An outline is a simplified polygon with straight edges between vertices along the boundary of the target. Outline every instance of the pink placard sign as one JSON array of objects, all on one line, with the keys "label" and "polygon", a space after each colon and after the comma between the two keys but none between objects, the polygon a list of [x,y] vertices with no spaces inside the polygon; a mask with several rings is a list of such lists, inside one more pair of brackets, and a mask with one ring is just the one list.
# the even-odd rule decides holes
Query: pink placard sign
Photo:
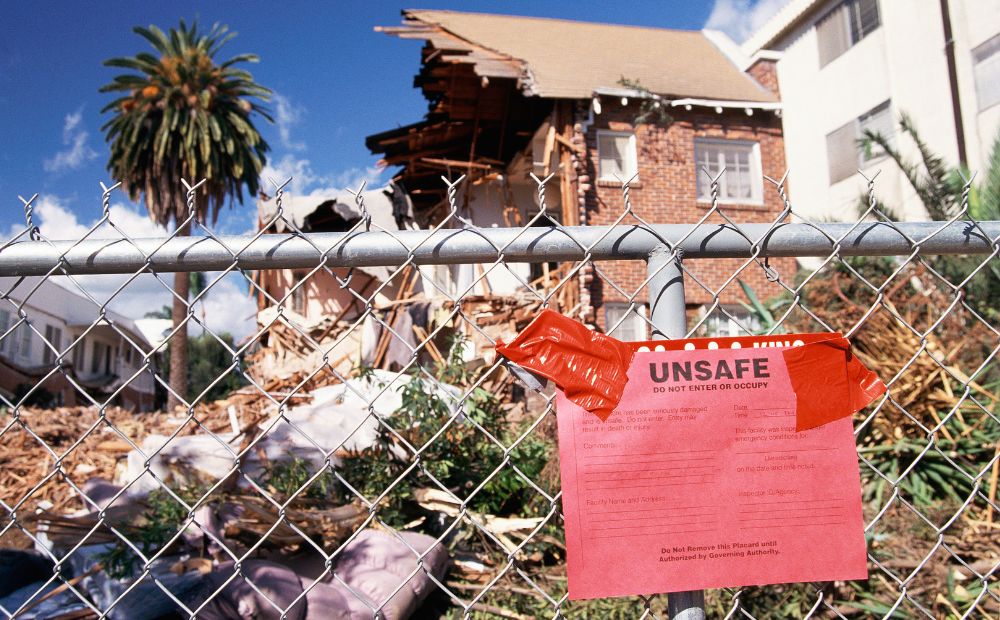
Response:
[{"label": "pink placard sign", "polygon": [[867,579],[866,559],[858,462],[850,417],[796,433],[796,400],[782,354],[783,347],[759,348],[640,352],[632,359],[624,395],[612,414],[604,422],[559,394],[557,406],[570,599],[578,599],[793,582]]}]

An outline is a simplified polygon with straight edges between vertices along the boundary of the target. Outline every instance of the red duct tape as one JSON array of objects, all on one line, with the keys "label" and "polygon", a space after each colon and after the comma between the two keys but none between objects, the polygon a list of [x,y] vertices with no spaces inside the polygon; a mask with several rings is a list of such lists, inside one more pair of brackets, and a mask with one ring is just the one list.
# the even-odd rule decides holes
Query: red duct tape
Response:
[{"label": "red duct tape", "polygon": [[633,347],[606,335],[590,330],[582,324],[546,308],[521,332],[508,345],[498,340],[496,351],[511,361],[551,380],[564,391],[567,398],[604,421],[609,417],[621,399],[627,380],[627,372],[635,352]]},{"label": "red duct tape", "polygon": [[781,347],[797,402],[796,413],[796,431],[802,431],[846,417],[866,406],[887,390],[884,384],[851,353],[849,342],[839,333],[723,338],[706,338],[635,343],[626,343],[591,330],[578,322],[546,308],[508,344],[498,340],[496,351],[514,363],[551,380],[563,391],[568,399],[604,421],[611,415],[621,399],[628,381],[627,371],[638,348],[666,350],[721,348]]},{"label": "red duct tape", "polygon": [[796,416],[796,431],[802,431],[846,417],[868,405],[888,389],[875,374],[867,368],[850,352],[850,345],[845,337],[836,337],[787,349],[782,352],[797,401]]}]

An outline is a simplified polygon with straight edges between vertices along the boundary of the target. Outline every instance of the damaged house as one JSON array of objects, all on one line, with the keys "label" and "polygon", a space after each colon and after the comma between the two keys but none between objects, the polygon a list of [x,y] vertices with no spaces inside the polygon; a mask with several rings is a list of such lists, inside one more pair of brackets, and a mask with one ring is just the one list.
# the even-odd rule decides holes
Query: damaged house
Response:
[{"label": "damaged house", "polygon": [[[385,305],[403,295],[411,295],[423,290],[423,283],[413,270],[393,279],[394,270],[386,267],[331,268],[321,264],[307,269],[262,270],[254,274],[258,294],[258,325],[267,328],[262,342],[266,349],[255,359],[254,370],[262,377],[287,377],[299,372],[308,373],[323,365],[324,355],[329,366],[343,373],[360,364],[370,364],[379,352],[381,325],[368,319],[362,329],[343,331],[366,312],[366,300],[374,296],[376,305]],[[330,233],[364,229],[366,212],[370,231],[395,231],[415,228],[410,197],[393,181],[387,187],[363,192],[359,197],[348,193],[337,196],[315,195],[281,197],[280,211],[276,197],[262,195],[258,201],[259,229],[267,233]],[[409,360],[411,351],[401,342],[387,352],[399,367]],[[357,198],[363,199],[364,214]]]},{"label": "damaged house", "polygon": [[[425,10],[406,10],[402,26],[377,28],[389,35],[425,41],[415,82],[430,104],[425,120],[368,137],[366,145],[388,165],[402,167],[395,178],[412,199],[414,220],[430,228],[448,215],[449,207],[441,177],[467,176],[458,194],[460,213],[478,227],[517,227],[527,225],[610,225],[624,212],[620,179],[628,180],[633,213],[648,223],[697,223],[711,210],[711,177],[725,169],[719,184],[719,208],[735,222],[772,222],[782,213],[783,203],[774,187],[765,187],[763,175],[780,180],[785,170],[779,95],[774,60],[765,55],[740,65],[735,46],[723,33],[679,31],[548,19]],[[642,261],[597,263],[601,276],[587,265],[570,285],[562,305],[573,316],[604,330],[621,323],[612,335],[627,340],[647,339],[646,267]],[[733,272],[763,300],[781,291],[754,262],[741,271],[742,260],[687,261],[685,265],[698,279],[686,278],[688,313],[692,321],[709,314],[704,324],[711,335],[737,335],[737,321],[752,328],[755,318],[738,304],[742,294]],[[451,286],[449,293],[510,294],[528,283],[542,289],[574,265],[529,265],[437,267],[436,279]],[[539,198],[532,172],[541,179],[553,174],[545,189],[546,215],[537,219]],[[778,259],[769,264],[785,279],[795,273],[794,259]],[[636,296],[637,310],[608,281]],[[707,222],[724,222],[716,212]]]},{"label": "damaged house", "polygon": [[20,279],[10,277],[0,278],[7,302],[0,309],[0,395],[9,402],[18,402],[29,390],[33,390],[29,402],[51,407],[87,405],[94,401],[135,411],[150,411],[156,406],[156,375],[161,355],[145,334],[143,320],[134,321],[67,289],[48,278],[33,276]]}]

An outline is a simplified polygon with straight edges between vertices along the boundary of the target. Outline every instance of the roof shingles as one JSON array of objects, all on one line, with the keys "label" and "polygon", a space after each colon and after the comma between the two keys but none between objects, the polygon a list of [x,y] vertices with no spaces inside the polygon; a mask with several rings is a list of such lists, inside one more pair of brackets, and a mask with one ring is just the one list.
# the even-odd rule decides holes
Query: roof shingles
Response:
[{"label": "roof shingles", "polygon": [[700,32],[672,30],[538,18],[428,10],[408,10],[403,13],[408,20],[438,26],[460,38],[503,55],[526,62],[532,77],[532,89],[536,95],[547,98],[590,98],[598,88],[620,88],[619,79],[637,80],[650,91],[667,97],[708,99],[726,101],[774,102],[777,98],[736,67]]}]

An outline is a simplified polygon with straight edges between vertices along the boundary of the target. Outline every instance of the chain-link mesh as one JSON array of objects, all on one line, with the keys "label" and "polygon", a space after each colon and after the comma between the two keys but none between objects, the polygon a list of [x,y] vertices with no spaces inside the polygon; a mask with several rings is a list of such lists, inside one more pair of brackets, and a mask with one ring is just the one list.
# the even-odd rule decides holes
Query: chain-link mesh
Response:
[{"label": "chain-link mesh", "polygon": [[[110,187],[103,192],[103,216],[80,240],[51,241],[32,219],[33,198],[24,202],[28,228],[0,248],[0,403],[0,499],[3,509],[2,617],[341,617],[471,617],[667,617],[666,595],[568,602],[553,390],[525,388],[492,355],[497,339],[508,340],[546,307],[623,339],[643,340],[668,333],[648,307],[660,274],[640,259],[657,250],[664,269],[681,261],[686,299],[683,324],[691,337],[840,330],[850,338],[857,356],[886,382],[888,394],[855,416],[870,572],[869,581],[780,585],[705,592],[709,617],[996,617],[1000,609],[1000,507],[996,502],[1000,446],[997,288],[1000,278],[995,224],[974,222],[966,198],[949,223],[899,224],[878,210],[869,184],[869,206],[856,223],[835,226],[798,219],[781,182],[768,180],[784,208],[772,220],[750,224],[716,199],[700,220],[664,229],[631,208],[627,183],[614,227],[565,227],[547,213],[544,180],[538,180],[536,205],[515,228],[480,228],[463,203],[464,180],[445,181],[442,208],[423,228],[381,226],[356,191],[357,216],[334,234],[309,232],[285,211],[283,185],[275,185],[275,210],[252,237],[222,237],[192,216],[192,238],[132,239],[109,216]],[[133,318],[150,309],[136,301],[157,291],[172,293],[174,271],[208,271],[198,292],[184,302],[190,342],[188,393],[171,392],[166,354],[178,327],[161,321],[159,338]],[[243,317],[205,315],[205,302],[234,280],[244,283],[257,313],[251,335],[235,339],[218,326]],[[806,270],[789,257],[806,247],[780,235],[789,229],[815,239]],[[728,251],[691,253],[723,233],[730,237]],[[183,404],[165,411],[171,394]]]}]

